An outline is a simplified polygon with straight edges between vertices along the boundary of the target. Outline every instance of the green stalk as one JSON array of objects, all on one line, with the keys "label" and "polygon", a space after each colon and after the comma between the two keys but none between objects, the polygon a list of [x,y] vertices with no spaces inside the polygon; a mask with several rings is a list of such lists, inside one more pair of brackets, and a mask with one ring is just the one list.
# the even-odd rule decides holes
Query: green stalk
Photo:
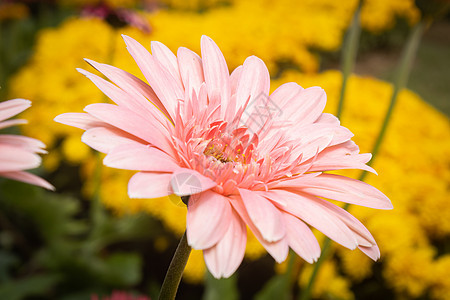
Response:
[{"label": "green stalk", "polygon": [[183,272],[188,260],[191,251],[191,247],[187,243],[186,231],[182,237],[173,257],[165,277],[158,300],[171,300],[175,299],[179,284],[181,280]]},{"label": "green stalk", "polygon": [[[369,167],[372,165],[378,153],[387,129],[400,91],[406,86],[411,70],[414,59],[424,30],[426,26],[426,22],[422,20],[414,26],[403,51],[400,63],[395,76],[393,91],[390,101],[390,103],[374,146],[371,152],[372,154],[372,159],[368,163]],[[367,171],[363,171],[359,179],[363,181],[367,173]]]},{"label": "green stalk", "polygon": [[[371,153],[373,154],[372,159],[368,164],[369,166],[373,164],[374,160],[378,153],[386,132],[399,93],[406,85],[417,50],[424,30],[427,24],[423,20],[417,24],[416,24],[408,38],[401,58],[394,82],[394,87],[389,106],[377,138]],[[326,238],[323,245],[322,254],[315,266],[306,290],[301,295],[301,300],[305,300],[310,299],[310,294],[318,272],[330,245],[330,239]],[[364,180],[368,172],[363,171],[359,179]],[[343,208],[348,210],[349,204],[345,204]]]},{"label": "green stalk", "polygon": [[[341,61],[342,59],[342,82],[337,112],[336,116],[340,119],[343,109],[346,89],[349,77],[353,70],[356,59],[359,43],[359,39],[361,30],[360,25],[360,16],[362,1],[360,0],[353,16],[352,22],[345,39],[342,51]],[[330,245],[330,238],[325,238],[322,248],[322,253],[318,260],[314,266],[312,273],[305,290],[300,294],[299,299],[304,300],[310,299],[311,292],[313,288],[319,270],[326,257],[326,254]]]},{"label": "green stalk", "polygon": [[358,1],[358,6],[354,14],[351,25],[345,39],[342,51],[341,62],[342,60],[342,82],[337,112],[336,114],[337,118],[340,118],[343,110],[345,95],[347,84],[348,79],[353,70],[356,59],[359,43],[359,39],[361,30],[360,25],[360,16],[362,1]]}]

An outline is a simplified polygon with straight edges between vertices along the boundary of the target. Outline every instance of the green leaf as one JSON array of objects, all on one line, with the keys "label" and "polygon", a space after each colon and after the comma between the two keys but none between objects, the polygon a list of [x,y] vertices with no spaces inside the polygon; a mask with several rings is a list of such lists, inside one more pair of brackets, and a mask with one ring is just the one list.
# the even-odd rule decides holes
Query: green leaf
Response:
[{"label": "green leaf", "polygon": [[9,220],[17,222],[15,225],[21,227],[22,231],[34,231],[49,243],[58,243],[60,239],[70,235],[78,235],[84,233],[88,227],[86,223],[73,217],[80,211],[80,204],[77,199],[44,191],[43,189],[19,182],[11,181],[3,181],[0,187],[2,193],[0,196],[0,208],[7,216],[11,216]]},{"label": "green leaf", "polygon": [[106,258],[105,262],[98,270],[102,279],[108,283],[113,286],[131,286],[139,283],[141,279],[141,271],[142,261],[141,257],[137,254],[133,253],[115,253]]},{"label": "green leaf", "polygon": [[12,281],[5,282],[4,284],[0,285],[0,299],[17,300],[23,299],[29,296],[43,295],[49,291],[59,280],[61,276],[53,275],[36,275],[28,278]]},{"label": "green leaf", "polygon": [[208,271],[205,279],[205,292],[203,296],[203,300],[238,300],[239,296],[237,288],[237,275],[234,275],[229,278],[215,279]]},{"label": "green leaf", "polygon": [[284,274],[280,274],[282,275],[277,275],[271,278],[266,284],[261,291],[260,290],[254,299],[257,300],[270,300],[274,299],[281,300],[286,300],[290,299],[289,291],[288,286],[289,286],[288,277]]},{"label": "green leaf", "polygon": [[0,249],[0,283],[2,283],[7,280],[8,280],[10,276],[9,273],[10,268],[14,266],[19,264],[20,261],[18,257],[12,253],[11,252]]}]

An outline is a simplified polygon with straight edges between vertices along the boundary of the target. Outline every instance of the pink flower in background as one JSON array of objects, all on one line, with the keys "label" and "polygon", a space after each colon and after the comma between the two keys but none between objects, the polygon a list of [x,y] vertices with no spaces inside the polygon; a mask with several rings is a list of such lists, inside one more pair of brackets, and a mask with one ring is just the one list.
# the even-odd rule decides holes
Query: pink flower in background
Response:
[{"label": "pink flower in background", "polygon": [[103,163],[110,167],[139,171],[129,180],[128,191],[130,198],[155,198],[174,194],[184,197],[189,196],[187,216],[187,237],[190,247],[203,250],[206,265],[215,277],[228,277],[238,268],[244,256],[247,237],[247,226],[277,262],[285,261],[289,247],[311,264],[320,256],[320,247],[309,226],[315,227],[333,240],[350,249],[358,248],[376,261],[380,254],[374,238],[360,222],[345,210],[323,199],[327,198],[379,209],[391,209],[392,205],[387,197],[373,187],[363,182],[342,176],[323,173],[328,170],[359,169],[375,172],[366,163],[371,159],[371,154],[359,154],[359,148],[351,140],[353,133],[341,126],[337,118],[323,112],[326,102],[326,93],[318,87],[304,89],[295,83],[286,83],[269,95],[270,79],[266,66],[259,58],[252,56],[230,74],[224,57],[215,43],[204,35],[201,40],[201,57],[186,48],[179,48],[176,56],[160,42],[151,42],[152,54],[132,38],[123,36],[129,50],[149,84],[124,71],[108,65],[88,60],[91,65],[112,81],[112,83],[84,70],[78,70],[86,76],[116,104],[91,104],[85,108],[86,113],[69,113],[58,116],[56,121],[87,130],[81,139],[91,147],[107,154]]},{"label": "pink flower in background", "polygon": [[151,28],[149,22],[140,14],[135,10],[116,7],[113,7],[104,3],[101,3],[97,5],[88,5],[84,7],[81,12],[81,17],[92,17],[99,18],[104,20],[108,20],[114,25],[119,27],[128,24],[137,28],[146,33],[151,33]]},{"label": "pink flower in background", "polygon": [[91,300],[149,300],[151,299],[145,296],[135,296],[131,294],[124,291],[113,291],[111,295],[112,296],[106,296],[99,298],[99,296],[97,295],[93,295],[91,296]]},{"label": "pink flower in background", "polygon": [[[26,170],[36,168],[41,164],[41,159],[38,153],[42,154],[46,153],[45,146],[41,141],[31,138],[22,136],[6,134],[0,134],[0,176],[32,184],[53,190],[53,186],[43,179],[30,173],[23,171]],[[26,120],[19,119],[7,120],[23,111],[31,106],[31,101],[22,99],[15,99],[6,101],[0,103],[0,129],[6,128],[14,125],[27,123]]]}]

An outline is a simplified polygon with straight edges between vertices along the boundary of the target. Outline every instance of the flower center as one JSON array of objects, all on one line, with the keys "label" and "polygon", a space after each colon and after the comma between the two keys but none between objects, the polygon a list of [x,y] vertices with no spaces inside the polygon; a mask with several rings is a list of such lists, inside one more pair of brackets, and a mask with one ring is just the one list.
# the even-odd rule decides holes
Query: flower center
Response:
[{"label": "flower center", "polygon": [[245,157],[245,156],[242,152],[242,145],[234,145],[224,140],[219,138],[220,139],[214,139],[209,142],[203,153],[208,157],[212,157],[218,161],[223,163],[234,162],[243,162]]}]

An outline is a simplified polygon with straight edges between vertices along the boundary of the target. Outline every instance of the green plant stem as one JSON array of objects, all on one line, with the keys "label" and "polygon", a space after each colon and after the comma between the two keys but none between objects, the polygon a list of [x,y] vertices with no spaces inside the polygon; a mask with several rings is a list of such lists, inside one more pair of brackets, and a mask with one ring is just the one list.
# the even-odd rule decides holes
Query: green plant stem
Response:
[{"label": "green plant stem", "polygon": [[[368,164],[369,166],[373,164],[374,160],[377,155],[383,140],[396,103],[399,92],[406,86],[411,69],[423,32],[427,24],[423,20],[416,24],[409,36],[403,52],[395,78],[393,91],[388,109],[372,151],[372,159]],[[301,300],[305,300],[310,299],[310,294],[312,289],[318,272],[330,245],[330,239],[326,237],[322,249],[322,254],[321,256],[315,265],[311,276],[305,291],[301,295]],[[364,180],[368,172],[363,171],[359,179]],[[342,207],[347,210],[350,205],[347,203]]]},{"label": "green plant stem", "polygon": [[181,280],[183,272],[189,257],[191,251],[191,247],[187,243],[186,231],[182,237],[177,248],[170,264],[163,283],[158,300],[170,300],[175,299],[179,284]]},{"label": "green plant stem", "polygon": [[361,30],[360,25],[360,13],[361,9],[362,1],[359,1],[358,6],[354,14],[351,25],[345,39],[342,51],[341,61],[342,63],[342,83],[336,116],[340,118],[343,110],[344,104],[345,95],[347,84],[348,79],[353,70],[356,59],[359,43],[359,39]]},{"label": "green plant stem", "polygon": [[[410,35],[409,36],[401,57],[401,60],[395,76],[393,91],[390,101],[390,103],[374,146],[371,152],[372,154],[372,159],[368,163],[369,167],[372,165],[378,153],[386,132],[400,91],[406,86],[412,66],[423,32],[427,24],[422,20],[414,26]],[[363,171],[359,179],[364,181],[367,171]]]}]

